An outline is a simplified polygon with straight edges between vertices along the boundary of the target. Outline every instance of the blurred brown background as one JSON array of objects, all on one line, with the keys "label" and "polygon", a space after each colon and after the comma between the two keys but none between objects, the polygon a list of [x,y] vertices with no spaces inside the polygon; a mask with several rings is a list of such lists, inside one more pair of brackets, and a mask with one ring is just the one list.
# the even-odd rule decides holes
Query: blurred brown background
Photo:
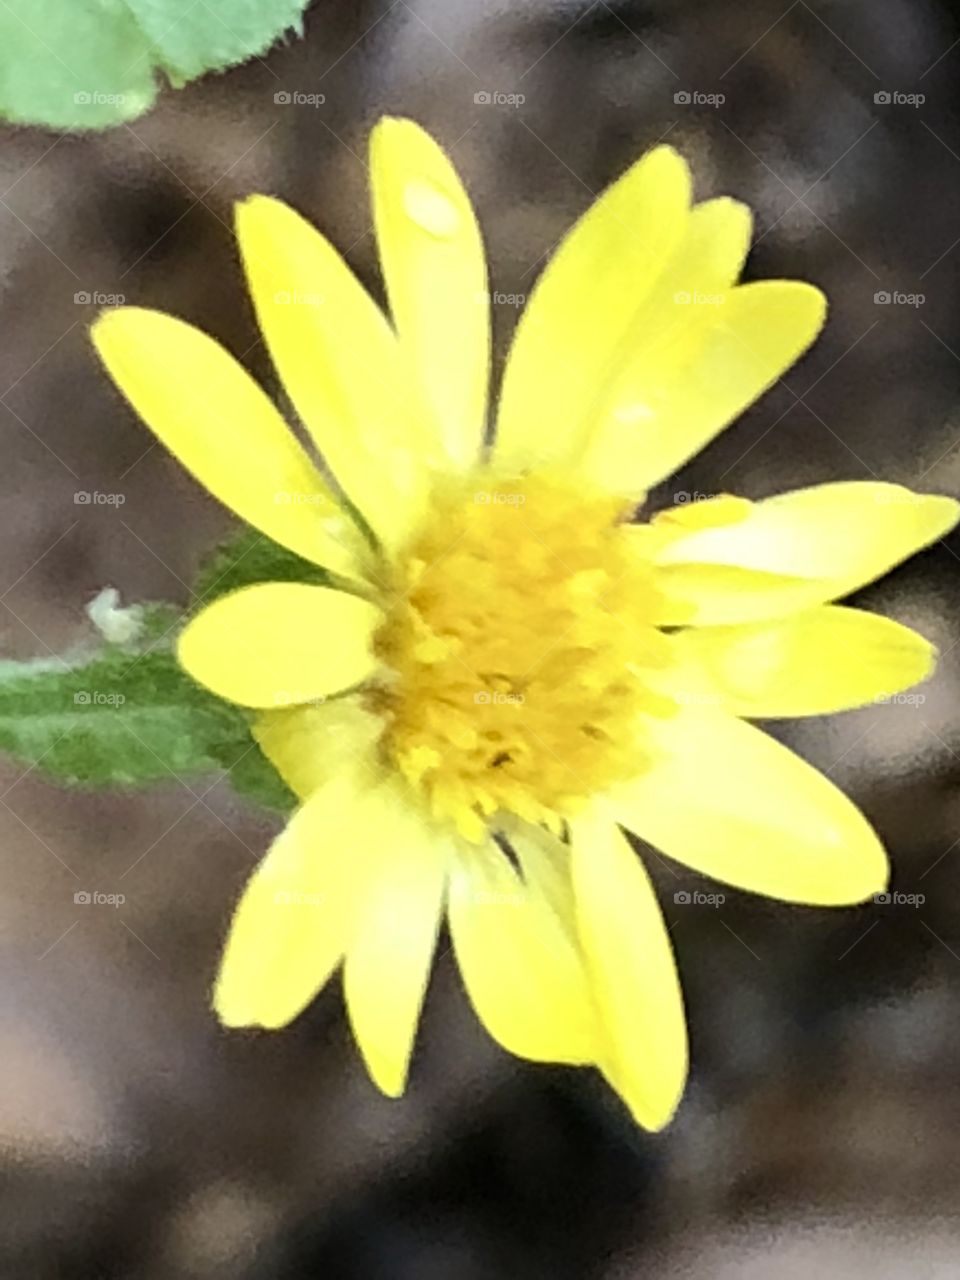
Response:
[{"label": "blurred brown background", "polygon": [[[923,905],[830,912],[793,909],[729,893],[722,908],[674,905],[673,892],[696,887],[687,872],[658,872],[688,994],[694,1053],[693,1082],[675,1125],[657,1139],[641,1134],[591,1074],[523,1065],[502,1055],[473,1021],[448,954],[437,965],[407,1098],[390,1104],[364,1078],[333,988],[287,1033],[227,1036],[213,1022],[206,999],[229,910],[272,828],[215,778],[138,794],[65,794],[8,762],[0,766],[2,1029],[0,1033],[0,1276],[15,1278],[454,1280],[615,1280],[828,1275],[927,1278],[960,1276],[960,1237],[952,1219],[960,1188],[960,756],[959,537],[865,592],[865,603],[922,629],[945,653],[925,699],[777,729],[856,797],[890,842],[900,891],[925,895]],[[665,136],[693,161],[701,197],[729,191],[755,206],[759,236],[747,274],[805,276],[829,292],[832,318],[813,354],[656,498],[729,489],[753,496],[824,479],[880,477],[960,495],[960,129],[960,23],[953,7],[928,0],[625,3],[322,0],[309,9],[305,41],[164,98],[150,116],[95,137],[0,128],[0,423],[4,436],[0,638],[6,658],[62,652],[89,633],[83,606],[107,583],[129,599],[187,600],[194,567],[230,521],[165,455],[102,378],[85,333],[105,294],[172,311],[210,329],[270,384],[230,237],[231,202],[253,190],[279,193],[316,220],[378,289],[365,186],[365,135],[383,111],[417,117],[451,149],[482,214],[498,294],[526,295],[551,245],[601,188],[652,143]],[[493,308],[501,355],[518,313],[509,299]],[[122,907],[74,904],[82,889],[127,895]],[[123,506],[75,504],[76,491],[124,494]],[[892,293],[923,295],[922,303],[883,302]]]}]

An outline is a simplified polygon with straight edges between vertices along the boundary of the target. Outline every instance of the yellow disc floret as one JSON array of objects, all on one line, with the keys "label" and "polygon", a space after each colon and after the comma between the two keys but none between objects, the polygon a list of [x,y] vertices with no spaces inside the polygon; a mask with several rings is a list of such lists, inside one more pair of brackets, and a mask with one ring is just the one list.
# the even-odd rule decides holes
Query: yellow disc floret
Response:
[{"label": "yellow disc floret", "polygon": [[664,639],[651,622],[655,593],[649,569],[637,555],[622,522],[631,514],[618,497],[583,492],[573,479],[498,476],[480,471],[469,481],[440,487],[421,528],[396,563],[386,621],[374,643],[389,676],[371,696],[386,725],[381,743],[389,759],[423,795],[435,816],[452,819],[466,838],[481,838],[485,818],[501,810],[556,827],[584,799],[637,772],[637,719],[641,713],[662,710],[662,700],[645,686],[644,670],[660,664]]}]

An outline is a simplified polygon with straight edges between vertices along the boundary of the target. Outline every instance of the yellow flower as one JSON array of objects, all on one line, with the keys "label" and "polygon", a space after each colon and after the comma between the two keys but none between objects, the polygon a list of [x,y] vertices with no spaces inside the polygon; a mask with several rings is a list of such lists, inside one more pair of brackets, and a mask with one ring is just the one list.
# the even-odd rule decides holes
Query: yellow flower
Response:
[{"label": "yellow flower", "polygon": [[253,876],[235,913],[214,1003],[224,1023],[278,1028],[298,1015],[341,963],[349,1019],[374,1081],[389,1095],[402,1093],[439,927],[445,915],[467,992],[486,1029],[508,1050],[530,1060],[597,1065],[643,1127],[663,1127],[682,1095],[688,1055],[681,993],[667,932],[647,874],[622,829],[716,880],[793,902],[851,904],[885,888],[886,855],[864,816],[824,776],[744,719],[819,714],[867,703],[928,676],[933,648],[904,625],[831,603],[945,534],[959,517],[955,501],[873,481],[829,483],[755,502],[722,494],[631,523],[643,495],[709,442],[798,358],[819,332],[826,308],[820,291],[801,281],[736,284],[750,242],[750,212],[731,198],[691,205],[690,171],[672,148],[653,149],[597,200],[552,256],[521,318],[504,375],[492,445],[485,444],[490,357],[488,284],[480,233],[468,198],[446,155],[414,122],[386,118],[371,139],[373,210],[392,326],[329,243],[287,205],[258,195],[238,207],[237,235],[261,330],[287,394],[340,488],[331,487],[262,390],[219,344],[177,318],[129,307],[104,314],[93,333],[101,357],[121,390],[161,440],[213,494],[268,537],[331,571],[331,586],[265,582],[216,600],[188,624],[178,644],[182,666],[209,690],[256,711],[260,745],[304,801]]}]

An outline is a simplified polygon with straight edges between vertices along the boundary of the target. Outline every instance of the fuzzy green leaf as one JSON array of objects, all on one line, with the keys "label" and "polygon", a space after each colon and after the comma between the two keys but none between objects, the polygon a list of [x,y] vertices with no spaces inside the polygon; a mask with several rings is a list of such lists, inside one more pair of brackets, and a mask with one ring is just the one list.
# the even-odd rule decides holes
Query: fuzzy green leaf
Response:
[{"label": "fuzzy green leaf", "polygon": [[0,666],[0,746],[19,760],[65,782],[85,786],[140,783],[218,768],[220,764],[209,750],[209,739],[223,735],[224,707],[202,693],[179,669],[170,653],[158,652],[136,655],[116,647],[78,665],[61,666],[7,663]]},{"label": "fuzzy green leaf", "polygon": [[288,812],[296,803],[252,737],[246,713],[203,690],[182,671],[169,649],[136,653],[116,646],[72,665],[53,661],[0,663],[0,749],[27,766],[61,783],[88,788],[141,785],[175,778],[189,784],[200,775],[227,770],[234,788],[265,806]]},{"label": "fuzzy green leaf", "polygon": [[19,123],[42,124],[61,129],[96,129],[130,120],[145,112],[155,101],[162,74],[178,86],[198,76],[265,54],[288,29],[300,29],[307,0],[5,0],[0,6],[0,115]]},{"label": "fuzzy green leaf", "polygon": [[264,54],[284,32],[292,28],[299,32],[306,0],[154,0],[125,0],[154,53],[157,63],[175,84],[191,80],[213,70],[219,70]]},{"label": "fuzzy green leaf", "polygon": [[[68,662],[41,660],[28,663],[0,662],[0,750],[55,780],[87,788],[142,785],[177,777],[186,783],[210,772],[226,771],[235,790],[262,807],[289,814],[298,801],[260,749],[251,731],[250,714],[220,699],[194,682],[177,664],[173,644],[183,618],[169,604],[138,605],[141,625],[135,645],[108,645],[96,655]],[[192,613],[229,591],[264,581],[299,581],[325,585],[328,573],[245,526],[215,549],[199,572]]]}]

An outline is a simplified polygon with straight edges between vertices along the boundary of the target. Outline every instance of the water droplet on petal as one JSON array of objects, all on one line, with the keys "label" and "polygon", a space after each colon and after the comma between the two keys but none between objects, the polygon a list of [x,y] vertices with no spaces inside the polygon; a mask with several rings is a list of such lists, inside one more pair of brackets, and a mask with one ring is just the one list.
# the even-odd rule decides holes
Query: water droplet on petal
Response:
[{"label": "water droplet on petal", "polygon": [[452,200],[443,193],[435,184],[422,180],[413,180],[406,185],[403,198],[404,208],[412,220],[425,231],[438,238],[450,238],[456,233],[460,220],[459,214]]}]

